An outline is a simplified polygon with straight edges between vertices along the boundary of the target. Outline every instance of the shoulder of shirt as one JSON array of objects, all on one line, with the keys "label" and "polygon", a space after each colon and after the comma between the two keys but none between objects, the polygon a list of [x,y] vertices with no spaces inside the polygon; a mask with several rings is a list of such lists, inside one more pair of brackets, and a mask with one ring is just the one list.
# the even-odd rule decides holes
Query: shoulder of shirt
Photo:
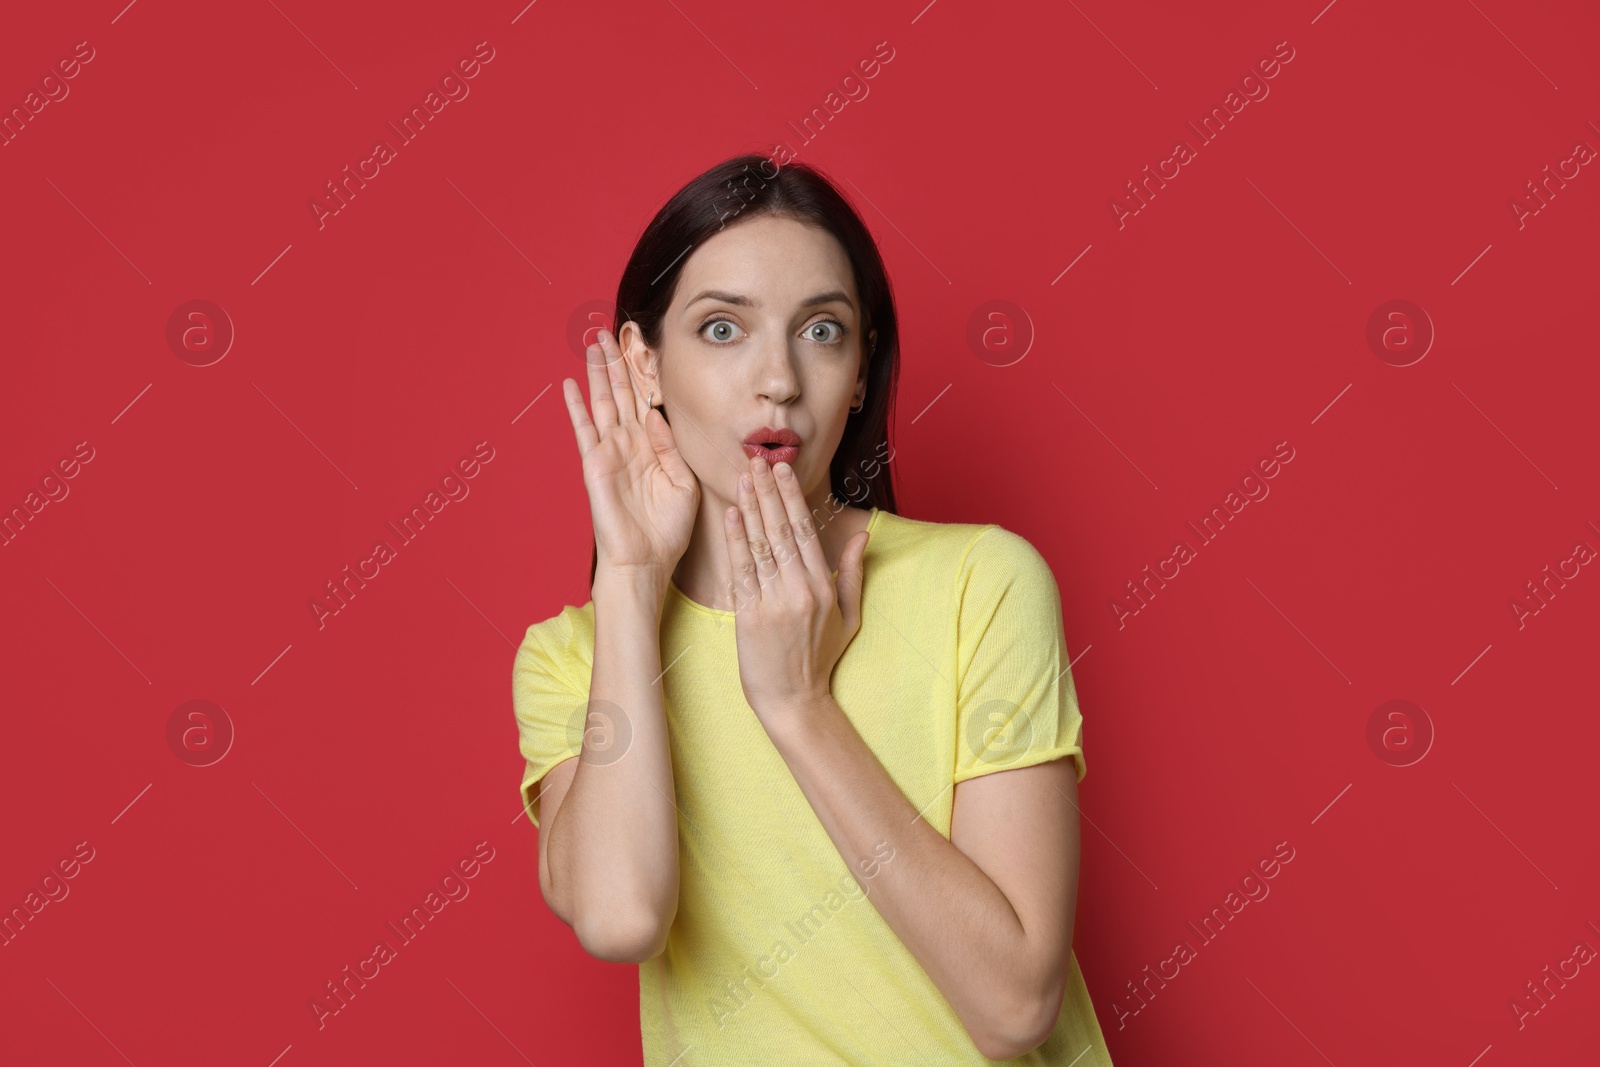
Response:
[{"label": "shoulder of shirt", "polygon": [[566,605],[557,614],[533,624],[526,629],[522,643],[518,650],[518,659],[532,656],[541,656],[560,666],[581,665],[586,667],[592,659],[594,625],[593,604],[592,600],[581,606]]},{"label": "shoulder of shirt", "polygon": [[1003,584],[1016,579],[1031,580],[1053,579],[1053,572],[1041,553],[1023,536],[994,523],[944,523],[913,519],[886,512],[884,516],[893,525],[895,538],[883,548],[892,556],[903,554],[932,569],[954,568],[960,584],[976,581],[991,581]]}]

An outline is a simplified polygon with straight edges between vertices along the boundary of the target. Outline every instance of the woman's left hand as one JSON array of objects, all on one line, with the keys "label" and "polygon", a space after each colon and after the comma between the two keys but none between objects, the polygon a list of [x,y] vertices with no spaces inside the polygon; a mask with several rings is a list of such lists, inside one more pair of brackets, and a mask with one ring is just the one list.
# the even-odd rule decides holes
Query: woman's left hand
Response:
[{"label": "woman's left hand", "polygon": [[729,595],[735,607],[736,641],[742,687],[748,702],[768,731],[788,725],[829,698],[832,670],[860,627],[862,557],[869,535],[864,531],[852,538],[841,555],[837,584],[833,578],[801,487],[786,463],[772,464],[754,456],[750,473],[740,476],[739,507],[726,509],[725,535],[731,568]]}]

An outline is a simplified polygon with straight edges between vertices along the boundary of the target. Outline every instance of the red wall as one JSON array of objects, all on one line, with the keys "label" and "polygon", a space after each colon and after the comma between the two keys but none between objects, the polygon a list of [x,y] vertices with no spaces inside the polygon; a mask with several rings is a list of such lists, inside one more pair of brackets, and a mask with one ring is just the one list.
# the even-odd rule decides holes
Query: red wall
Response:
[{"label": "red wall", "polygon": [[[37,107],[0,148],[5,227],[0,507],[41,506],[0,545],[6,628],[1,906],[58,894],[0,949],[0,1061],[168,1063],[638,1062],[636,971],[589,959],[537,894],[535,832],[521,812],[509,668],[523,628],[587,597],[588,511],[560,379],[584,376],[571,322],[613,291],[632,242],[666,196],[711,162],[781,143],[837,177],[879,239],[900,301],[904,346],[895,446],[903,513],[920,519],[1000,523],[1032,540],[1056,569],[1085,724],[1084,845],[1076,949],[1116,1064],[1537,1064],[1592,1056],[1600,974],[1569,957],[1600,944],[1600,857],[1595,848],[1593,658],[1600,606],[1593,321],[1600,128],[1592,5],[1563,3],[1034,5],[678,4],[218,5],[114,1],[8,11],[0,38],[0,106]],[[311,603],[477,448],[470,488],[334,614]],[[321,1023],[312,1002],[461,864],[467,892]],[[388,129],[482,41],[476,73],[412,143]],[[1278,847],[1291,859],[1212,941],[1191,928]],[[809,142],[793,129],[882,41],[894,55]],[[382,137],[398,147],[337,213],[310,203]],[[1182,139],[1194,155],[1141,203],[1126,190]],[[1210,143],[1189,127],[1235,92],[1236,113]],[[1212,541],[1189,525],[1229,502],[1240,509]],[[1127,587],[1163,565],[1170,579],[1139,603]]]}]

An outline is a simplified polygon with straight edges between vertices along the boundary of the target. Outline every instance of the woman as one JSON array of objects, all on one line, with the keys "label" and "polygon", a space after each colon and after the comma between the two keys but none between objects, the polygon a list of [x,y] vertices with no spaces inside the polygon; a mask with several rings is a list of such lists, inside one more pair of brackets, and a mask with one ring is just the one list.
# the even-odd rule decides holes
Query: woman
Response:
[{"label": "woman", "polygon": [[1025,539],[996,525],[928,523],[895,514],[886,434],[899,354],[895,306],[881,259],[864,224],[831,184],[812,168],[743,155],[700,174],[662,208],[640,239],[618,288],[616,336],[602,329],[588,351],[589,413],[576,380],[562,381],[596,530],[591,601],[529,627],[515,658],[513,692],[525,769],[522,794],[538,835],[543,899],[594,957],[638,964],[645,1065],[1021,1063],[1105,1067],[1110,1061],[1071,947],[1079,863],[1077,784],[1084,773],[1079,710],[1067,664],[1058,591],[1048,565]]}]

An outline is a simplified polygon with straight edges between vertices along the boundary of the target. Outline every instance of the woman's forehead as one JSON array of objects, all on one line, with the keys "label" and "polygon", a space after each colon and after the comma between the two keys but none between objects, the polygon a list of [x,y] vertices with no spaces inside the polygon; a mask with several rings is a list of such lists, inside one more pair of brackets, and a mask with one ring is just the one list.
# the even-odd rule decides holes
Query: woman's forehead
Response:
[{"label": "woman's forehead", "polygon": [[679,277],[674,302],[685,308],[708,292],[719,294],[724,301],[763,310],[771,307],[792,308],[819,295],[832,292],[845,294],[853,307],[855,298],[853,276],[847,254],[830,232],[783,218],[768,217],[751,220],[718,232],[691,255]]}]

